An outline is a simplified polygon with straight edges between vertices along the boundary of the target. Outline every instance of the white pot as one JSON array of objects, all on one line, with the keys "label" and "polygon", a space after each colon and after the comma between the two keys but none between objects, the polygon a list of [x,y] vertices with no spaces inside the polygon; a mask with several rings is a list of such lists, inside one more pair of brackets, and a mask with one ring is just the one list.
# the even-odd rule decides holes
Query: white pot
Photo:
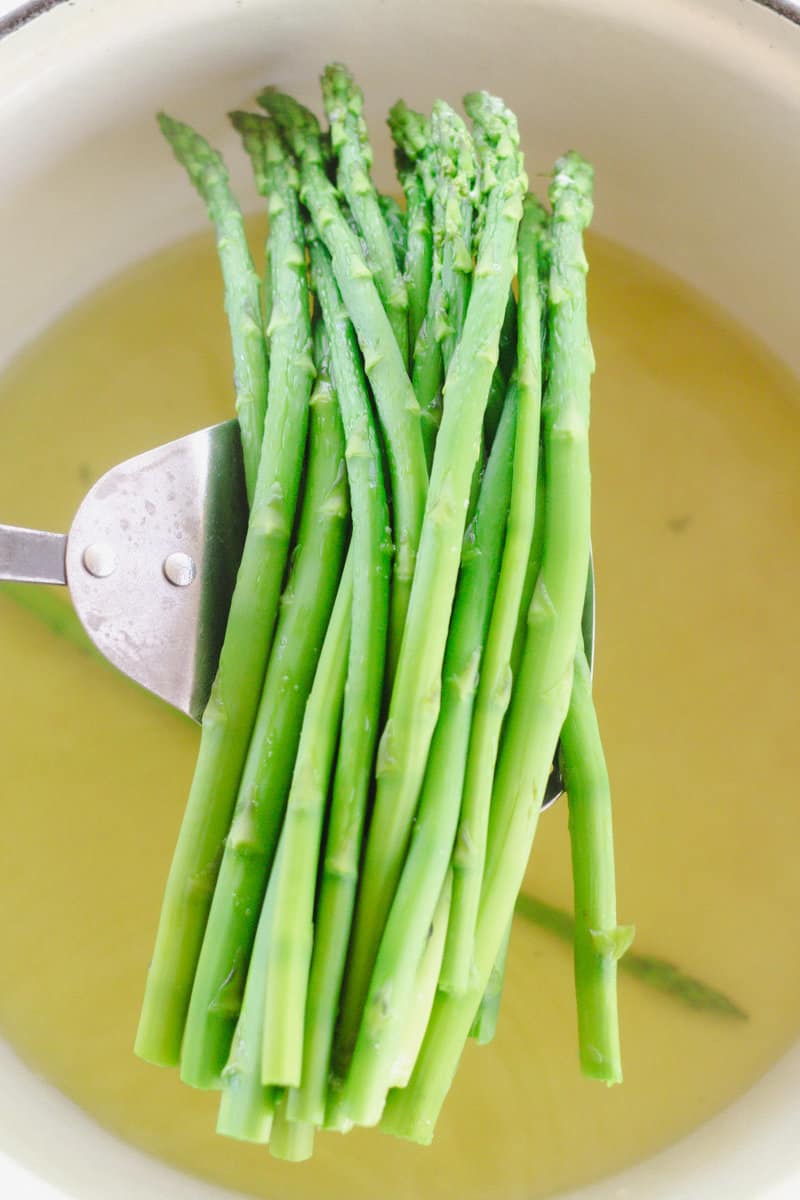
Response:
[{"label": "white pot", "polygon": [[[559,151],[573,143],[596,163],[599,183],[596,228],[669,267],[723,304],[800,371],[796,281],[800,267],[800,5],[784,0],[763,7],[751,0],[510,0],[348,0],[96,0],[44,0],[12,13],[0,42],[0,233],[4,286],[0,290],[0,366],[63,309],[128,263],[200,226],[203,214],[153,132],[153,112],[161,106],[194,120],[223,150],[232,139],[223,116],[265,82],[277,82],[312,102],[322,60],[343,57],[356,71],[377,114],[401,91],[419,105],[478,84],[500,91],[520,115],[531,174],[545,169]],[[0,1195],[16,1200],[74,1197],[80,1200],[222,1200],[233,1195],[188,1179],[107,1135],[0,1044]],[[680,1143],[618,1177],[575,1193],[574,1200],[710,1200],[788,1200],[800,1196],[800,1049],[795,1049],[739,1102]],[[246,177],[242,156],[230,155],[235,171]]]}]

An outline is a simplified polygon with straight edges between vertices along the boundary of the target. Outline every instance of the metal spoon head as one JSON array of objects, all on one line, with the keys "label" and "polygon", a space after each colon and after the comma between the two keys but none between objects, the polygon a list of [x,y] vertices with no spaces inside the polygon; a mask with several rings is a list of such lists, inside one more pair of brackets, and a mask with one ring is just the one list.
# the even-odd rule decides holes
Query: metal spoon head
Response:
[{"label": "metal spoon head", "polygon": [[[595,626],[595,585],[593,563],[593,559],[590,555],[589,568],[582,617],[582,634],[584,646],[590,669],[593,670],[594,660]],[[557,749],[551,773],[546,787],[544,799],[541,807],[542,811],[550,807],[564,792],[564,786],[559,766]]]},{"label": "metal spoon head", "polygon": [[80,506],[67,539],[66,575],[75,609],[95,645],[120,670],[197,721],[202,717],[216,670],[247,524],[247,507],[238,423],[233,419],[159,447],[112,468],[92,488]]}]

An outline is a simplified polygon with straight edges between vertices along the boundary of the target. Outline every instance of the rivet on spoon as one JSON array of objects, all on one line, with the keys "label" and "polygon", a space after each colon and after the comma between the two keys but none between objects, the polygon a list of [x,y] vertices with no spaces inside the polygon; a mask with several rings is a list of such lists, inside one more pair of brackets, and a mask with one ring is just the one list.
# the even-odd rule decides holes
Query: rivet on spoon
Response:
[{"label": "rivet on spoon", "polygon": [[196,569],[193,559],[187,554],[183,552],[173,552],[164,560],[163,567],[164,574],[168,581],[178,587],[186,587],[195,579]]},{"label": "rivet on spoon", "polygon": [[90,574],[98,578],[104,578],[110,576],[115,570],[117,566],[117,558],[114,549],[106,543],[93,543],[85,548],[82,557],[84,567]]}]

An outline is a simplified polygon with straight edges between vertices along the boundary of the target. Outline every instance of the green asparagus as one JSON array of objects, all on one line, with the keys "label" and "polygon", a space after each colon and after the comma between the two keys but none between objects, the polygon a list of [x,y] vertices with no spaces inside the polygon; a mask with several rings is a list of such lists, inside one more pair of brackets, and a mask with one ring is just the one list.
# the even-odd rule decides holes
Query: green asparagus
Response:
[{"label": "green asparagus", "polygon": [[506,514],[512,487],[512,465],[517,415],[517,389],[512,387],[484,478],[473,523],[467,533],[444,663],[442,706],[432,743],[415,826],[399,885],[384,928],[369,986],[355,1050],[341,1101],[345,1115],[358,1124],[373,1124],[379,1119],[393,1072],[409,1007],[417,968],[449,866],[458,819],[475,692],[500,563]]},{"label": "green asparagus", "polygon": [[404,271],[408,250],[408,233],[405,213],[398,203],[393,197],[385,195],[378,195],[378,203],[389,233],[397,267],[400,271]]},{"label": "green asparagus", "polygon": [[395,553],[389,623],[388,674],[391,679],[402,639],[420,535],[427,487],[427,471],[417,402],[400,350],[357,240],[340,210],[337,195],[325,172],[318,124],[313,114],[282,93],[267,90],[258,100],[276,118],[301,166],[302,194],[318,235],[330,255],[336,280],[359,342],[366,374],[373,390],[386,443],[390,469]]},{"label": "green asparagus", "polygon": [[591,676],[581,637],[576,652],[571,700],[560,740],[560,764],[569,804],[569,820],[574,888],[575,931],[574,938],[575,973],[581,1071],[586,1075],[613,1084],[622,1080],[616,986],[617,962],[629,947],[633,936],[633,928],[617,926],[609,781],[591,691]]},{"label": "green asparagus", "polygon": [[258,925],[247,973],[243,998],[228,1059],[221,1076],[222,1091],[216,1131],[231,1138],[265,1144],[271,1132],[277,1091],[262,1084],[260,1071],[264,1022],[264,999],[271,944],[270,934],[275,897],[277,874],[273,872],[258,916]]},{"label": "green asparagus", "polygon": [[354,579],[353,554],[348,557],[307,704],[279,846],[279,860],[276,867],[275,895],[269,934],[270,944],[265,990],[261,1069],[262,1084],[299,1087],[302,1071],[304,1017],[311,955],[315,889],[321,838],[335,754],[338,743],[348,658]]},{"label": "green asparagus", "polygon": [[336,921],[319,926],[312,959],[306,1020],[302,1086],[289,1095],[289,1115],[319,1124],[323,1117],[337,1003],[348,945],[365,817],[380,713],[388,616],[390,560],[387,507],[378,441],[355,335],[342,303],[327,252],[319,242],[311,242],[312,279],[331,340],[332,363],[347,439],[347,465],[353,512],[354,593],[350,653],[339,756],[336,768],[318,908],[321,914],[336,913]]},{"label": "green asparagus", "polygon": [[[272,351],[263,445],[246,537],[215,682],[203,718],[201,742],[189,799],[167,884],[136,1042],[138,1055],[165,1066],[178,1064],[190,994],[216,881],[266,669],[294,518],[306,437],[309,398],[314,369],[310,351],[310,314],[295,177],[276,137],[269,136],[265,151],[272,181],[273,288]],[[180,145],[186,163],[193,162],[186,147],[195,145],[183,126],[162,117],[163,130]]]},{"label": "green asparagus", "polygon": [[465,1042],[503,940],[523,878],[558,737],[567,712],[588,567],[590,487],[588,444],[590,378],[594,364],[586,317],[585,259],[582,234],[591,217],[592,170],[578,155],[572,153],[559,160],[549,194],[553,210],[548,312],[548,377],[543,407],[544,465],[547,488],[542,563],[528,617],[528,629],[517,683],[509,710],[494,783],[486,865],[476,929],[473,976],[463,995],[438,992],[424,1044],[408,1087],[390,1093],[382,1124],[388,1131],[426,1143],[431,1140],[435,1121],[455,1072]]},{"label": "green asparagus", "polygon": [[[389,118],[406,210],[375,188],[361,92],[345,67],[330,65],[321,79],[328,134],[305,107],[274,89],[258,97],[267,114],[232,113],[270,213],[263,319],[241,217],[219,156],[187,127],[161,120],[216,223],[233,340],[251,516],[218,674],[204,721],[198,764],[170,876],[137,1041],[140,1055],[179,1066],[186,1082],[221,1089],[219,1132],[269,1145],[274,1156],[297,1162],[311,1155],[316,1130],[372,1125],[427,1143],[468,1036],[486,1044],[495,1035],[514,909],[574,940],[581,1062],[586,1073],[613,1083],[621,1078],[615,967],[628,935],[616,922],[608,783],[580,638],[590,527],[589,394],[593,360],[587,325],[583,232],[592,214],[592,170],[574,153],[558,161],[550,190],[551,218],[528,192],[516,121],[503,102],[482,91],[464,98],[472,129],[442,100],[427,118],[398,101]],[[576,920],[519,893],[554,753],[558,744],[568,789]],[[672,966],[631,955],[621,967],[678,992]],[[254,444],[254,352],[261,365],[261,426]]]},{"label": "green asparagus", "polygon": [[528,196],[524,203],[518,250],[519,318],[517,385],[519,398],[512,487],[502,562],[483,660],[470,738],[459,831],[454,854],[453,900],[441,980],[443,989],[459,992],[467,988],[471,968],[474,933],[483,872],[489,816],[489,806],[502,725],[511,696],[512,680],[510,661],[533,534],[535,511],[530,499],[536,495],[540,430],[541,365],[539,275],[540,244],[545,230],[546,214],[534,197]]},{"label": "green asparagus", "polygon": [[[403,101],[398,101],[389,113],[389,123],[401,165],[401,180],[417,179],[418,207],[430,224],[424,235],[429,242],[425,249],[429,265],[424,283],[415,296],[415,334],[411,342],[413,387],[420,407],[423,437],[428,465],[432,462],[433,448],[440,423],[444,368],[441,345],[447,331],[445,300],[441,279],[441,257],[433,254],[434,228],[445,226],[441,206],[442,195],[437,188],[438,169],[430,122],[422,114],[410,109]],[[426,202],[422,210],[422,196]],[[424,305],[421,293],[425,293]]]},{"label": "green asparagus", "polygon": [[322,75],[322,91],[325,109],[330,123],[331,145],[337,161],[337,183],[354,216],[366,244],[368,262],[395,336],[404,364],[408,365],[408,299],[406,285],[395,258],[391,237],[371,178],[372,152],[363,112],[363,96],[348,70],[340,64],[330,64]]},{"label": "green asparagus", "polygon": [[240,426],[248,500],[253,503],[262,444],[267,396],[267,357],[258,278],[247,243],[241,209],[231,191],[226,168],[220,155],[193,129],[162,113],[158,119],[162,131],[205,203],[217,235],[217,248],[224,281],[226,310],[228,314],[234,363],[234,381],[237,414]]},{"label": "green asparagus", "polygon": [[376,767],[377,793],[368,838],[343,1002],[341,1047],[345,1061],[354,1045],[380,937],[399,880],[439,708],[442,665],[455,588],[471,482],[480,447],[483,416],[491,378],[497,359],[499,333],[516,261],[516,244],[526,183],[514,117],[499,100],[483,93],[466,98],[469,114],[487,130],[485,173],[493,172],[487,218],[465,324],[448,373],[442,427],[438,437],[405,633]]},{"label": "green asparagus", "polygon": [[409,331],[409,346],[412,353],[424,318],[431,282],[432,260],[432,232],[430,204],[426,194],[423,180],[403,151],[398,147],[395,153],[396,170],[406,199],[406,252],[404,262],[404,272],[408,293]]},{"label": "green asparagus", "polygon": [[301,516],[289,577],[283,592],[273,648],[270,658],[194,981],[181,1054],[181,1076],[196,1087],[217,1087],[237,1016],[235,998],[241,992],[261,902],[279,833],[299,740],[304,708],[333,604],[345,550],[347,503],[342,424],[330,375],[329,351],[323,327],[319,321],[315,329],[317,375],[310,402],[309,456]]},{"label": "green asparagus", "polygon": [[431,138],[434,148],[437,175],[436,180],[437,205],[435,210],[441,218],[434,226],[434,252],[439,261],[437,273],[441,289],[444,321],[440,339],[444,370],[446,374],[463,329],[471,287],[473,266],[472,247],[473,206],[476,181],[476,162],[472,139],[466,125],[450,106],[442,101],[434,103],[431,121]]}]

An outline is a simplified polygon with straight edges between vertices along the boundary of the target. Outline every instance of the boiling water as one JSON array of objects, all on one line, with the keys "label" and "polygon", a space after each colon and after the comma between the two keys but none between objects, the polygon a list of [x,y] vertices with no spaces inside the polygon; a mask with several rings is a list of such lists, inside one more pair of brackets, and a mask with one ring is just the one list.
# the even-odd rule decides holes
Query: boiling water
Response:
[{"label": "boiling water", "polygon": [[[271,1200],[406,1198],[527,1200],[597,1178],[663,1147],[726,1105],[764,1072],[796,1036],[800,1022],[798,741],[794,698],[800,667],[796,620],[800,567],[795,551],[800,504],[800,386],[743,331],[672,277],[598,239],[591,245],[591,316],[598,363],[593,406],[594,544],[599,593],[596,692],[615,795],[620,920],[638,924],[638,950],[669,958],[731,996],[749,1015],[747,1022],[692,1010],[632,978],[620,978],[625,1084],[609,1090],[578,1075],[570,947],[548,933],[516,921],[498,1037],[488,1049],[469,1045],[431,1149],[416,1148],[374,1132],[320,1136],[312,1163],[287,1167],[259,1148],[223,1140],[214,1133],[216,1101],[132,1056],[133,1035],[164,882],[190,780],[198,730],[65,642],[0,595],[0,700],[4,789],[0,846],[0,1027],[27,1060],[109,1130],[185,1170]],[[231,367],[218,273],[210,237],[185,242],[123,276],[49,330],[0,381],[0,514],[5,521],[64,529],[89,483],[118,460],[232,414]],[[526,887],[551,903],[568,906],[571,892],[565,803],[542,819]]]}]

